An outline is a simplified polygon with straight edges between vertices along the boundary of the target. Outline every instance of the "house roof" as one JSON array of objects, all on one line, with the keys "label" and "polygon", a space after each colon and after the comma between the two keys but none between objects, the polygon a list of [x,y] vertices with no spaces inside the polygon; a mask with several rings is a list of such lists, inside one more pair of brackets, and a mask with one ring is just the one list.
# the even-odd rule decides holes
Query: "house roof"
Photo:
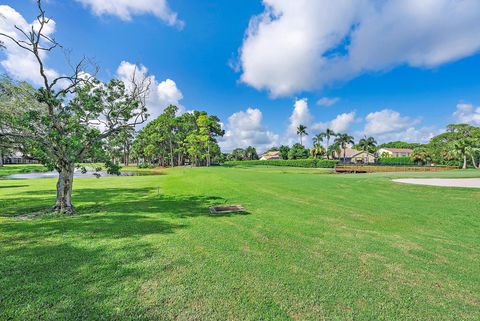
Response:
[{"label": "house roof", "polygon": [[20,158],[24,157],[24,154],[18,151],[15,152],[9,155],[8,154],[3,156],[8,157]]},{"label": "house roof", "polygon": [[271,157],[280,156],[280,152],[278,151],[270,151],[268,152],[267,152],[263,154],[262,153],[262,157]]},{"label": "house roof", "polygon": [[[345,157],[347,158],[351,158],[355,157],[360,154],[364,153],[364,151],[360,150],[358,150],[350,148],[346,148],[345,151]],[[339,158],[343,158],[344,153],[343,149],[342,149],[337,157]],[[374,154],[370,153],[368,154],[372,155]]]},{"label": "house roof", "polygon": [[413,149],[405,148],[381,148],[381,149],[389,151],[393,153],[412,153],[413,151]]}]

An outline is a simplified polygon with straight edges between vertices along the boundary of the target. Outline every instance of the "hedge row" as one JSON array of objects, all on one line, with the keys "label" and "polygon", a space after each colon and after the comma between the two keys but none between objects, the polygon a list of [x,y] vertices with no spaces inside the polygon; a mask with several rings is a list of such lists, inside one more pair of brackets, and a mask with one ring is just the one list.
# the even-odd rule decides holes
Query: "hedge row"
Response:
[{"label": "hedge row", "polygon": [[415,163],[408,157],[391,157],[387,158],[380,158],[378,162],[379,164],[384,165],[414,165]]},{"label": "hedge row", "polygon": [[228,161],[224,163],[224,165],[231,166],[235,166],[242,165],[246,166],[253,165],[258,165],[281,166],[293,167],[314,168],[334,168],[338,161],[336,160],[312,159],[299,159],[297,160],[260,160],[238,161]]}]

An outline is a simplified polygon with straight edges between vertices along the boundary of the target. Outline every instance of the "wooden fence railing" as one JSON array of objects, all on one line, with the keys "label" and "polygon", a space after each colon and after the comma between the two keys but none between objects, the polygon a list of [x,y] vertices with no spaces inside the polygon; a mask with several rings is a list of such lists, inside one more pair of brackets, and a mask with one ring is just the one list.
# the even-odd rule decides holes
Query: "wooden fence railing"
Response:
[{"label": "wooden fence railing", "polygon": [[335,167],[335,171],[338,173],[364,173],[387,172],[431,172],[460,169],[459,167],[449,166],[424,166],[402,165],[366,165],[344,164],[340,164]]}]

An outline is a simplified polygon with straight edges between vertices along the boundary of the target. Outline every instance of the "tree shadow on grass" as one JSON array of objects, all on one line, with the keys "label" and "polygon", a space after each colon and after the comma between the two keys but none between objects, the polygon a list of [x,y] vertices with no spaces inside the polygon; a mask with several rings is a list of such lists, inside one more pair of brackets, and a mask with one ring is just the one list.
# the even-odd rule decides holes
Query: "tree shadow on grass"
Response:
[{"label": "tree shadow on grass", "polygon": [[11,246],[18,244],[19,245],[33,244],[46,238],[67,237],[80,237],[83,239],[113,240],[114,239],[137,239],[144,236],[151,235],[162,235],[175,233],[176,230],[187,228],[187,225],[173,222],[169,220],[158,219],[142,215],[104,214],[98,214],[98,216],[83,216],[71,217],[64,219],[43,219],[23,222],[19,221],[12,221],[0,223],[0,232],[4,235],[12,235],[13,237],[0,240],[0,244]]},{"label": "tree shadow on grass", "polygon": [[[160,268],[169,264],[187,264],[188,262],[167,261],[157,254],[151,246],[137,242],[134,244],[111,247],[92,244],[80,246],[62,243],[44,242],[40,245],[28,247],[21,246],[0,250],[0,278],[2,286],[0,288],[0,320],[7,320],[146,320],[151,319],[152,302],[145,302],[137,295],[141,287],[153,277],[151,271],[142,269],[142,262],[148,262],[154,254]],[[169,278],[168,270],[161,278]],[[157,311],[159,317],[165,312]]]},{"label": "tree shadow on grass", "polygon": [[[73,200],[76,207],[76,212],[75,216],[94,214],[99,212],[125,214],[157,214],[163,217],[180,218],[203,216],[207,215],[214,217],[222,216],[245,215],[249,212],[237,213],[230,213],[222,215],[211,215],[209,208],[210,206],[226,204],[227,200],[221,197],[215,196],[167,195],[163,194],[156,194],[155,189],[143,188],[111,188],[93,189],[85,188],[74,191]],[[13,217],[39,211],[40,210],[48,211],[54,203],[55,196],[54,192],[46,191],[27,191],[16,194],[19,195],[3,201],[3,209],[0,214],[0,216],[7,217]]]},{"label": "tree shadow on grass", "polygon": [[0,189],[18,188],[27,187],[30,185],[7,185],[5,186],[0,186]]},{"label": "tree shadow on grass", "polygon": [[223,204],[227,201],[223,197],[214,196],[170,195],[158,194],[152,189],[117,189],[116,188],[99,190],[93,189],[85,189],[79,190],[75,196],[80,205],[78,207],[78,214],[100,211],[128,214],[136,213],[157,214],[163,217],[180,218],[203,216],[210,214],[209,207],[218,204]]},{"label": "tree shadow on grass", "polygon": [[[0,216],[14,218],[30,218],[24,215],[32,215],[34,222],[28,220],[22,224],[18,221],[4,221],[0,226],[0,233],[13,233],[19,236],[19,243],[41,237],[67,233],[81,234],[85,238],[123,238],[138,237],[153,234],[165,234],[174,233],[175,230],[187,227],[186,221],[178,221],[178,219],[193,218],[203,216],[207,216],[212,218],[238,215],[248,215],[248,212],[240,213],[231,213],[220,215],[212,215],[209,210],[210,206],[226,203],[224,198],[213,196],[183,196],[157,195],[147,188],[134,189],[126,188],[90,189],[86,188],[75,191],[74,199],[77,203],[76,214],[72,216],[67,216],[55,214],[42,214],[41,210],[48,211],[53,203],[54,199],[54,193],[42,191],[32,191],[20,193],[14,198],[10,198],[4,202],[0,201],[4,206]],[[34,213],[41,213],[36,217]]]},{"label": "tree shadow on grass", "polygon": [[[188,257],[172,257],[171,251],[159,245],[177,231],[188,227],[196,217],[209,216],[208,206],[225,203],[225,199],[216,196],[158,195],[151,189],[116,188],[96,189],[83,188],[75,191],[74,198],[77,205],[78,214],[71,216],[56,216],[24,221],[14,220],[2,220],[0,226],[0,320],[16,319],[21,320],[90,320],[94,319],[113,320],[134,320],[171,319],[181,312],[182,304],[172,314],[172,308],[165,308],[165,302],[169,302],[171,294],[168,290],[177,274],[191,264]],[[0,203],[4,207],[0,215],[7,217],[28,213],[41,207],[49,208],[54,200],[54,191],[25,191],[17,194]],[[153,295],[154,300],[143,298],[143,292]],[[159,289],[168,289],[162,295],[155,293]],[[154,234],[155,238],[142,238]]]}]

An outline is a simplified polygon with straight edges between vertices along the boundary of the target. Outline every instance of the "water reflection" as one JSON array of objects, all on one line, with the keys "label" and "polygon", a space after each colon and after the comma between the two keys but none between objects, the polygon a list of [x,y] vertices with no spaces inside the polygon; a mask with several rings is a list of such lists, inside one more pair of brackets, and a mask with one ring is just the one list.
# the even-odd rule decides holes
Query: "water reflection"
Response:
[{"label": "water reflection", "polygon": [[[58,178],[58,172],[52,171],[54,172],[42,172],[26,173],[14,174],[3,177],[9,179],[26,179],[49,178]],[[87,171],[85,174],[80,171],[75,171],[74,176],[76,178],[94,178],[98,176],[100,177],[119,176],[117,175],[113,175],[109,174],[105,171],[93,172],[95,171]],[[162,173],[156,172],[121,172],[120,176],[134,176],[155,175],[162,175]]]}]

